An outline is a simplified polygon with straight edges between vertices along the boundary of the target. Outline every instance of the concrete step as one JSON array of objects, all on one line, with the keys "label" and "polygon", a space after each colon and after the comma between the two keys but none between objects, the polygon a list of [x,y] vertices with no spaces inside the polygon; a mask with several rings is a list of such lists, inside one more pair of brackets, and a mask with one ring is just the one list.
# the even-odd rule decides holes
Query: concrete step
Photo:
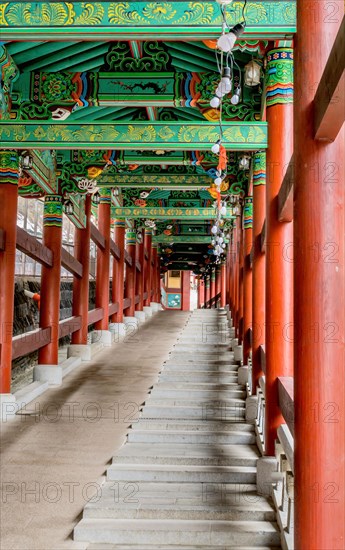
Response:
[{"label": "concrete step", "polygon": [[232,493],[225,494],[223,488],[217,485],[204,487],[199,493],[189,494],[179,491],[162,492],[155,494],[153,486],[153,492],[141,491],[140,486],[136,487],[131,484],[121,486],[108,481],[102,487],[101,498],[87,504],[84,510],[83,518],[162,519],[182,519],[230,521],[275,521],[275,512],[271,504],[263,497],[259,497],[253,492],[240,495]]},{"label": "concrete step", "polygon": [[160,421],[152,420],[147,420],[140,418],[130,426],[132,430],[151,430],[149,429],[158,430],[169,430],[178,431],[176,430],[201,432],[210,430],[213,431],[236,431],[252,433],[255,431],[254,425],[243,422],[221,421],[203,420],[205,421],[193,421],[184,419],[180,420],[176,419]]},{"label": "concrete step", "polygon": [[164,390],[185,390],[187,389],[193,391],[199,390],[200,391],[206,390],[217,391],[221,391],[236,390],[243,391],[244,386],[239,385],[235,382],[226,384],[221,384],[209,382],[207,383],[194,383],[189,381],[187,382],[169,382],[169,383],[159,380],[154,389],[158,388]]},{"label": "concrete step", "polygon": [[177,465],[149,464],[112,464],[107,470],[107,481],[119,481],[138,482],[147,481],[170,482],[182,482],[223,483],[249,483],[254,484],[256,481],[256,468],[245,466],[219,466]]},{"label": "concrete step", "polygon": [[153,448],[151,443],[146,442],[142,443],[129,442],[119,450],[117,456],[113,457],[112,464],[156,464],[218,466],[246,466],[255,467],[260,456],[256,445],[230,444],[219,444],[216,449],[206,444],[180,444],[176,445],[157,443]]},{"label": "concrete step", "polygon": [[235,407],[224,404],[214,405],[216,404],[205,404],[201,406],[180,407],[178,406],[173,407],[169,406],[155,406],[151,404],[145,406],[143,410],[141,418],[146,419],[152,418],[155,419],[171,419],[216,420],[233,420],[237,422],[245,418],[245,407]]},{"label": "concrete step", "polygon": [[167,398],[172,399],[186,399],[190,398],[190,400],[200,399],[215,400],[220,400],[232,398],[241,399],[246,398],[246,391],[241,389],[229,389],[225,391],[208,389],[200,390],[192,390],[187,382],[185,386],[186,389],[165,389],[160,387],[159,382],[150,393],[150,397],[157,399],[163,399]]},{"label": "concrete step", "polygon": [[168,370],[164,370],[159,377],[159,381],[170,382],[183,382],[188,383],[189,380],[193,383],[207,383],[208,381],[214,384],[216,383],[220,384],[237,383],[238,377],[237,371],[231,374],[221,372],[205,373],[198,371],[173,372]]},{"label": "concrete step", "polygon": [[161,406],[182,407],[185,405],[192,407],[197,407],[204,406],[202,407],[213,406],[219,406],[220,403],[225,405],[236,407],[245,407],[245,400],[238,398],[229,398],[225,396],[221,399],[208,399],[206,396],[205,399],[201,398],[189,399],[185,398],[180,399],[176,398],[165,398],[159,399],[149,395],[146,403],[150,406]]},{"label": "concrete step", "polygon": [[[151,543],[150,545],[143,544],[137,545],[133,544],[127,545],[110,544],[100,543],[102,544],[95,543],[87,546],[87,550],[153,550]],[[196,545],[180,546],[162,544],[164,545],[155,545],[154,550],[196,550],[200,550],[200,546]],[[257,546],[253,547],[253,546],[240,547],[236,545],[237,546],[228,546],[222,550],[256,550]],[[280,550],[281,547],[273,546],[260,546],[260,550]],[[207,546],[203,546],[202,549],[205,550],[214,550],[214,547]]]},{"label": "concrete step", "polygon": [[176,363],[172,361],[168,361],[163,367],[162,372],[191,372],[195,373],[199,372],[201,373],[205,372],[208,374],[216,373],[220,372],[225,373],[237,373],[238,369],[238,365],[231,363],[224,364],[204,363],[200,363],[196,362],[191,364],[192,363]]},{"label": "concrete step", "polygon": [[255,444],[256,438],[255,433],[239,432],[240,431],[228,432],[213,432],[215,431],[201,432],[175,431],[169,430],[169,432],[156,430],[132,430],[128,433],[127,440],[129,442],[145,443],[146,442],[154,444],[159,443],[167,443],[176,445],[184,443],[193,444],[207,444],[217,446],[220,444]]},{"label": "concrete step", "polygon": [[272,544],[279,545],[280,534],[275,523],[263,521],[211,521],[189,520],[142,520],[138,519],[134,520],[85,518],[74,528],[74,540],[79,541],[121,544],[149,544],[153,550],[156,544],[170,544],[179,547],[183,545],[199,545],[202,549],[210,545],[216,548],[228,548],[232,545],[243,546],[250,544],[255,539],[256,548]]},{"label": "concrete step", "polygon": [[230,364],[235,364],[233,355],[232,358],[228,359],[219,358],[215,357],[211,358],[202,358],[194,356],[186,356],[186,354],[182,354],[178,356],[170,356],[166,363],[170,362],[177,365],[177,364],[190,366],[195,363],[198,364],[203,365],[207,364],[212,365],[222,365],[226,366]]}]

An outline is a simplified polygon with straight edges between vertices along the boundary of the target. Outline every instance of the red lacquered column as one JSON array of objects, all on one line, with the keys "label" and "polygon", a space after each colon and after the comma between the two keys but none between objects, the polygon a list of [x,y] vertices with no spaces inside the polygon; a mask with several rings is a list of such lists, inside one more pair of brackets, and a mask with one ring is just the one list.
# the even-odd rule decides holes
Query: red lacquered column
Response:
[{"label": "red lacquered column", "polygon": [[131,301],[130,307],[126,309],[126,315],[134,317],[135,307],[135,291],[136,269],[136,232],[131,229],[126,231],[126,249],[132,261],[131,265],[126,264],[126,275],[125,294],[125,298],[129,298]]},{"label": "red lacquered column", "polygon": [[111,214],[111,194],[110,189],[103,188],[100,191],[101,196],[98,208],[98,228],[105,240],[105,250],[98,249],[97,254],[96,277],[96,289],[95,302],[96,308],[103,308],[103,318],[94,324],[97,330],[108,330],[109,326],[109,308],[110,294],[109,290],[110,272],[110,236]]},{"label": "red lacquered column", "polygon": [[136,273],[136,290],[135,294],[139,296],[139,302],[136,304],[135,309],[137,311],[142,311],[144,303],[144,279],[146,274],[145,265],[144,240],[140,243],[136,243],[136,260],[140,263],[141,271]]},{"label": "red lacquered column", "polygon": [[221,295],[220,302],[220,308],[224,308],[226,304],[227,284],[227,267],[225,262],[224,261],[221,265],[220,272],[221,286],[220,291]]},{"label": "red lacquered column", "polygon": [[244,213],[244,232],[243,255],[243,362],[245,365],[248,363],[249,355],[251,349],[250,334],[250,329],[252,326],[252,269],[250,263],[250,255],[252,247],[252,236],[253,214],[253,198],[249,196],[245,198]]},{"label": "red lacquered column", "polygon": [[74,257],[81,263],[83,268],[82,277],[74,277],[73,282],[73,299],[72,310],[73,316],[81,316],[81,328],[72,334],[72,344],[87,344],[88,328],[89,287],[90,256],[91,216],[91,195],[86,193],[85,200],[85,228],[75,228]]},{"label": "red lacquered column", "polygon": [[118,304],[118,310],[112,317],[112,322],[123,323],[123,310],[124,288],[124,269],[125,261],[124,263],[125,240],[125,220],[116,219],[114,227],[114,242],[118,245],[120,252],[120,259],[114,259],[113,270],[114,271],[112,293],[112,301]]},{"label": "red lacquered column", "polygon": [[38,358],[39,364],[58,365],[58,359],[59,328],[60,310],[60,292],[61,270],[62,228],[62,216],[63,212],[62,197],[58,195],[46,195],[44,205],[43,234],[43,244],[52,251],[54,260],[52,268],[42,265],[41,277],[40,324],[41,329],[51,327],[51,338],[50,343],[39,349]]},{"label": "red lacquered column", "polygon": [[0,151],[0,206],[1,218],[0,229],[4,230],[1,237],[0,256],[0,342],[1,346],[0,393],[9,393],[11,386],[12,339],[13,332],[14,298],[17,219],[18,189],[19,165],[19,160],[18,153],[13,151]]},{"label": "red lacquered column", "polygon": [[144,306],[150,306],[151,300],[151,291],[153,274],[152,263],[152,230],[145,227],[145,247],[147,251],[148,255],[147,264],[147,271],[145,275],[145,279],[144,284],[145,292],[147,292],[147,297],[144,301]]},{"label": "red lacquered column", "polygon": [[333,143],[313,141],[313,98],[339,27],[344,15],[344,3],[339,1],[332,3],[333,17],[329,17],[330,4],[324,0],[312,3],[301,0],[297,3],[297,17],[298,33],[296,42],[295,75],[296,101],[294,107],[294,156],[296,171],[294,190],[294,228],[295,250],[294,274],[295,294],[294,304],[295,322],[295,378],[294,382],[295,418],[295,550],[345,549],[345,486],[344,479],[345,435],[344,417],[345,385],[344,320],[345,316],[344,229],[344,127]]},{"label": "red lacquered column", "polygon": [[273,455],[278,426],[284,422],[279,406],[278,385],[278,376],[293,376],[293,292],[292,263],[289,259],[289,248],[293,242],[293,223],[282,223],[278,221],[277,199],[286,169],[292,156],[293,128],[293,63],[292,58],[293,50],[288,47],[269,51],[267,60],[266,79],[268,137],[267,162],[266,211],[266,317],[265,321],[266,371],[265,447],[266,455]]},{"label": "red lacquered column", "polygon": [[259,382],[259,378],[264,374],[261,367],[260,346],[265,344],[265,256],[261,249],[261,233],[265,219],[266,203],[265,195],[266,173],[266,152],[259,152],[254,155],[253,160],[253,253],[252,276],[253,310],[252,321],[253,319],[252,338],[252,390],[255,395]]}]

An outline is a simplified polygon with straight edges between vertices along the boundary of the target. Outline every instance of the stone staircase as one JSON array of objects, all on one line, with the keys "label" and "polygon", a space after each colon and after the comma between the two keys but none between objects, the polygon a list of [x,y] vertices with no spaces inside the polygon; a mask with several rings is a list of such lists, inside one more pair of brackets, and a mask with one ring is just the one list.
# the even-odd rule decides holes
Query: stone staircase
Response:
[{"label": "stone staircase", "polygon": [[74,529],[74,540],[90,543],[87,550],[181,550],[212,549],[231,550],[280,549],[280,536],[271,502],[256,492],[256,464],[259,454],[255,442],[254,426],[245,423],[245,388],[237,384],[237,370],[229,344],[229,331],[226,312],[221,310],[197,310],[192,313],[186,326],[163,369],[143,408],[141,418],[132,425],[125,444],[113,459],[99,498],[89,502],[84,509],[83,518]]}]

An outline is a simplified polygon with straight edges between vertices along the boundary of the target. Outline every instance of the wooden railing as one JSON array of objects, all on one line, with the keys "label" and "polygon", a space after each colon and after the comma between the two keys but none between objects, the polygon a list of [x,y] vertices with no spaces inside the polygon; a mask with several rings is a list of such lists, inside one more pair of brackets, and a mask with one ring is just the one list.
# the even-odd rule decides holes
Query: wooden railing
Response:
[{"label": "wooden railing", "polygon": [[216,307],[217,303],[219,302],[221,297],[221,293],[219,293],[206,302],[204,304],[202,307],[203,309],[207,309],[212,308],[212,306]]}]

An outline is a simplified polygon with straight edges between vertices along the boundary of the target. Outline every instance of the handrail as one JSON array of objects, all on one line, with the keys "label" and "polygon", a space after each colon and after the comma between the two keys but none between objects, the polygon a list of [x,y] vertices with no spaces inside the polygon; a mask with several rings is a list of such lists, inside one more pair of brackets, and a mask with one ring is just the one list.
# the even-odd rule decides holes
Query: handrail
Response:
[{"label": "handrail", "polygon": [[42,265],[48,267],[52,267],[53,263],[53,252],[47,247],[40,242],[37,238],[18,226],[17,225],[16,244],[16,248]]},{"label": "handrail", "polygon": [[105,250],[105,239],[104,237],[98,229],[92,222],[91,224],[91,239],[101,250]]},{"label": "handrail", "polygon": [[264,373],[266,373],[266,358],[265,347],[264,345],[260,345],[259,349],[260,351],[260,360],[261,368]]},{"label": "handrail", "polygon": [[72,255],[63,247],[61,249],[61,265],[73,275],[78,277],[81,278],[83,273],[83,265]]},{"label": "handrail", "polygon": [[206,309],[208,308],[208,306],[210,307],[219,300],[220,300],[221,296],[221,293],[218,293],[218,294],[211,298],[206,302],[204,303],[203,308]]},{"label": "handrail", "polygon": [[294,401],[293,378],[291,377],[278,377],[278,386],[279,404],[283,417],[287,424],[290,430],[292,435],[294,435]]}]

